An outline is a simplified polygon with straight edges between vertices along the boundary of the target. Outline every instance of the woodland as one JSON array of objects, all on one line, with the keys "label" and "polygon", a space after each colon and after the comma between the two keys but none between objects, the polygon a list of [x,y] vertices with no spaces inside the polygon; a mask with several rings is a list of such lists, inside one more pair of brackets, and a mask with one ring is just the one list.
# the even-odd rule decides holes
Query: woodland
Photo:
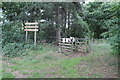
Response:
[{"label": "woodland", "polygon": [[[30,2],[2,2],[0,5],[2,14],[0,18],[1,26],[1,33],[2,38],[1,42],[2,46],[2,57],[0,57],[2,61],[2,76],[0,77],[7,78],[118,78],[118,58],[120,54],[120,2],[90,2],[86,4],[85,2]],[[64,38],[70,38],[68,37],[83,38],[88,38],[91,43],[91,49],[92,49],[89,53],[79,52],[72,52],[58,53],[58,45],[59,39]],[[34,32],[29,32],[28,37],[28,43],[25,39],[26,33],[25,35],[24,27],[26,22],[37,22],[39,27],[36,36],[36,46],[34,46]]]}]

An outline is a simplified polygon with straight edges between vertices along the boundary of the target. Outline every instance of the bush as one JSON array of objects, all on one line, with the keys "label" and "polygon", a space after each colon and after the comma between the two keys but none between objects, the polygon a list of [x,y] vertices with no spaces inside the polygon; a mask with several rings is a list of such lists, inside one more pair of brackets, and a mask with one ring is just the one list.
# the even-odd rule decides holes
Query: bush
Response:
[{"label": "bush", "polygon": [[109,19],[104,22],[105,26],[108,30],[108,31],[102,34],[104,37],[108,39],[111,43],[112,48],[114,52],[115,53],[113,54],[120,55],[120,27],[118,23],[120,23],[120,19],[119,21],[120,17],[119,15],[120,15],[119,13],[120,9],[119,10],[120,4],[120,3],[113,3],[111,8],[109,10],[115,13],[112,13],[112,17],[109,18],[111,19]]},{"label": "bush", "polygon": [[36,46],[36,47],[32,44],[18,43],[9,43],[4,46],[3,47],[3,54],[4,56],[13,57],[24,55],[28,54],[27,51],[28,50],[35,50],[39,49],[39,50],[43,48],[40,46]]},{"label": "bush", "polygon": [[3,45],[10,43],[18,42],[21,43],[24,41],[24,36],[25,38],[24,33],[24,31],[21,26],[22,26],[22,23],[18,22],[7,22],[3,24],[2,27],[2,38],[3,40],[2,41]]}]

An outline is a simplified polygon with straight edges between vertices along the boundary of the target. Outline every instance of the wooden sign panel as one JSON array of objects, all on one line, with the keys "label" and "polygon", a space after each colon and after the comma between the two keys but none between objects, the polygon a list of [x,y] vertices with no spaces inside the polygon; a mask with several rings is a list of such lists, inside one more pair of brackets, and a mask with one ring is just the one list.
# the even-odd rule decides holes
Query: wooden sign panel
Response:
[{"label": "wooden sign panel", "polygon": [[26,28],[38,28],[38,26],[23,26]]},{"label": "wooden sign panel", "polygon": [[38,25],[38,23],[25,23],[25,25]]},{"label": "wooden sign panel", "polygon": [[24,31],[38,31],[38,29],[24,29]]},{"label": "wooden sign panel", "polygon": [[[25,23],[26,26],[23,27],[25,27],[24,31],[26,31],[26,40],[27,42],[28,32],[29,31],[34,31],[34,44],[36,47],[36,33],[38,32],[35,32],[39,30],[35,28],[39,28],[38,27],[37,25],[39,24],[35,22],[33,23]],[[29,29],[28,30],[28,28],[29,28]],[[31,30],[31,28],[32,28],[32,29]]]}]

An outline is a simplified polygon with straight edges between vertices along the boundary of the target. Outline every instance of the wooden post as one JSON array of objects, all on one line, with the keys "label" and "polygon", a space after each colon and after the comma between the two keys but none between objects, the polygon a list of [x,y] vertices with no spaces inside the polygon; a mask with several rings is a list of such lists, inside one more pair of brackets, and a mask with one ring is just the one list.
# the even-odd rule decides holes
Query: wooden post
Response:
[{"label": "wooden post", "polygon": [[[26,31],[26,44],[28,41],[28,31]],[[27,22],[28,22],[28,21],[27,20]]]},{"label": "wooden post", "polygon": [[90,51],[90,49],[89,40],[86,40],[86,53],[89,53]]},{"label": "wooden post", "polygon": [[26,42],[29,40],[27,39],[28,37],[28,31],[26,31]]},{"label": "wooden post", "polygon": [[92,51],[92,46],[93,48],[92,44],[93,46],[93,40],[89,40],[89,43],[90,51]]},{"label": "wooden post", "polygon": [[62,45],[61,40],[60,38],[58,42],[59,48],[58,49],[58,53],[62,53]]},{"label": "wooden post", "polygon": [[87,40],[85,40],[85,53],[87,53]]},{"label": "wooden post", "polygon": [[92,50],[92,44],[90,40],[88,40],[88,44],[89,52],[93,51]]},{"label": "wooden post", "polygon": [[75,41],[75,45],[76,51],[80,51],[78,49],[78,46],[76,42]]},{"label": "wooden post", "polygon": [[36,46],[36,30],[34,33],[34,46]]},{"label": "wooden post", "polygon": [[73,53],[73,43],[72,41],[71,50]]},{"label": "wooden post", "polygon": [[[36,48],[36,30],[34,33],[34,45]],[[34,22],[36,23],[36,21]],[[38,25],[36,25],[36,26],[37,26]],[[36,28],[35,27],[35,29],[36,29]]]}]

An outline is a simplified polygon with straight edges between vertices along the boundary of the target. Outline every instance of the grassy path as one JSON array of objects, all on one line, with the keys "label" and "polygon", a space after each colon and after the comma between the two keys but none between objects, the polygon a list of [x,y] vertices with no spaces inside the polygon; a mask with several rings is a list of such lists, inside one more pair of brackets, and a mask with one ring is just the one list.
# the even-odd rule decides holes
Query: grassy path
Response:
[{"label": "grassy path", "polygon": [[114,78],[118,77],[117,74],[117,66],[118,68],[117,60],[116,56],[111,55],[109,54],[111,51],[109,44],[101,44],[97,45],[95,44],[92,52],[86,55],[81,55],[84,53],[71,54],[67,56],[63,54],[58,54],[54,47],[48,46],[43,50],[29,51],[29,55],[27,55],[23,57],[19,57],[3,61],[3,77],[8,78],[12,77],[23,78],[33,78],[31,77],[38,78],[57,78],[61,77],[60,78],[64,77],[67,78],[77,78],[75,77],[82,78]]}]

